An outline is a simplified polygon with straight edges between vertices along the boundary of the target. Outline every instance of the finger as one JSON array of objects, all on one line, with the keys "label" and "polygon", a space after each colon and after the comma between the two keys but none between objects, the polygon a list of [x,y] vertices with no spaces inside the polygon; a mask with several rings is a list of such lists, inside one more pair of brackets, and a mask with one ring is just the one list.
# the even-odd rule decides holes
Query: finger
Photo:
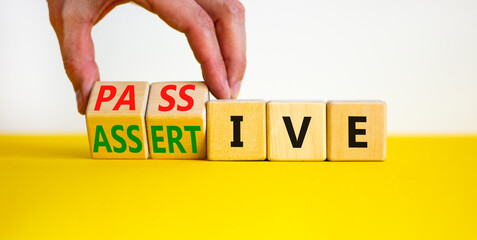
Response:
[{"label": "finger", "polygon": [[209,15],[193,0],[177,0],[173,1],[163,0],[136,0],[138,4],[155,13],[171,27],[181,32],[185,33],[186,36],[196,59],[200,63],[204,80],[214,96],[220,99],[229,98],[230,94],[229,86],[227,80],[227,74],[225,65],[221,53],[218,41],[216,36],[214,24]]},{"label": "finger", "polygon": [[245,20],[245,10],[242,4],[237,0],[220,0],[216,1],[202,0],[196,0],[200,6],[204,8],[212,18],[215,23],[216,32],[222,55],[226,66],[228,83],[231,91],[231,98],[237,98],[240,91],[241,83],[245,73],[246,65],[246,43]]},{"label": "finger", "polygon": [[112,0],[93,2],[87,2],[67,1],[69,2],[50,0],[49,2],[50,20],[59,40],[60,49],[62,54],[65,70],[74,88],[76,94],[78,113],[85,114],[91,90],[95,81],[100,81],[99,72],[94,55],[94,47],[91,35],[92,26],[116,6],[126,1],[112,1]]},{"label": "finger", "polygon": [[94,59],[94,48],[91,33],[92,24],[65,21],[63,35],[58,37],[61,38],[60,43],[60,47],[66,72],[73,85],[76,94],[78,113],[85,114],[90,92],[95,81],[99,81],[100,80],[98,67]]},{"label": "finger", "polygon": [[72,6],[70,1],[69,3],[58,1],[49,1],[50,21],[57,35],[63,60],[65,70],[75,90],[77,103],[78,113],[85,114],[87,104],[90,92],[94,82],[99,80],[99,71],[94,59],[94,49],[91,34],[91,29],[94,21],[91,17],[85,16],[86,14],[78,12],[88,8],[76,6]]}]

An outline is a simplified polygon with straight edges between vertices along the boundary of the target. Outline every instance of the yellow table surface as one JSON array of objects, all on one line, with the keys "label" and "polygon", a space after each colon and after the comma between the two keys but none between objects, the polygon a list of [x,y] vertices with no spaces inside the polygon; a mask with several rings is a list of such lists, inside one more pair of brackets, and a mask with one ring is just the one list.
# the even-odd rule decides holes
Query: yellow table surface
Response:
[{"label": "yellow table surface", "polygon": [[0,136],[0,239],[239,239],[477,239],[477,136],[415,137],[396,136],[388,138],[388,153],[386,162],[221,162],[182,160],[90,160],[87,136]]}]

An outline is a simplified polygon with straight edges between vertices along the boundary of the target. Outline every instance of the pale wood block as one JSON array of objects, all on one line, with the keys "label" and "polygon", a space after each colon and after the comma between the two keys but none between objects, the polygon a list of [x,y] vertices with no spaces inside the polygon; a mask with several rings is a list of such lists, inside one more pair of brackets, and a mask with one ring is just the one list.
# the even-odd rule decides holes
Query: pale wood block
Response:
[{"label": "pale wood block", "polygon": [[86,112],[86,120],[92,158],[123,159],[147,159],[149,154],[146,133],[145,122],[145,118],[147,99],[149,91],[149,84],[146,82],[98,82],[94,84],[89,100]]},{"label": "pale wood block", "polygon": [[376,161],[385,160],[386,156],[386,103],[378,101],[361,102],[331,101],[327,103],[327,144],[328,160],[333,161]]},{"label": "pale wood block", "polygon": [[146,117],[149,147],[152,159],[205,159],[207,154],[206,147],[206,103],[209,98],[209,92],[205,82],[158,82],[151,85]]},{"label": "pale wood block", "polygon": [[207,113],[208,117],[207,124],[207,152],[209,160],[265,160],[266,156],[266,101],[238,100],[216,100],[207,102]]},{"label": "pale wood block", "polygon": [[324,161],[326,158],[326,103],[321,101],[309,102],[272,102],[267,102],[267,141],[268,151],[267,155],[269,160],[274,161]]}]

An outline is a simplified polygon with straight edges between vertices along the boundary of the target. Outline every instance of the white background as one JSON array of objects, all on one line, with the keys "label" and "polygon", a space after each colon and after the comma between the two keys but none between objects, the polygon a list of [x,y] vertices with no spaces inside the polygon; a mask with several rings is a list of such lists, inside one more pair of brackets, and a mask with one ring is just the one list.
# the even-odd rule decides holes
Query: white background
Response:
[{"label": "white background", "polygon": [[[372,0],[296,1],[245,0],[247,24],[248,64],[240,99],[318,99],[329,100],[378,99],[388,103],[388,129],[390,133],[477,133],[477,0]],[[35,0],[15,1],[0,0],[0,133],[86,133],[84,117],[77,113],[74,93],[64,71],[56,37],[49,23],[46,1]],[[126,4],[115,9],[93,29],[97,60],[103,81],[155,81],[201,80],[200,68],[193,56],[184,36],[170,28],[154,15],[132,4]]]}]

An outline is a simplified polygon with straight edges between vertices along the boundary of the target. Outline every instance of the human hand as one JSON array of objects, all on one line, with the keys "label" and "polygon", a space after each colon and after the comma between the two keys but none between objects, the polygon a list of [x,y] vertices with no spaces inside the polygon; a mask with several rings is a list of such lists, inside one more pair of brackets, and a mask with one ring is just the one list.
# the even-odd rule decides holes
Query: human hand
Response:
[{"label": "human hand", "polygon": [[[185,34],[196,59],[200,63],[204,80],[213,95],[218,99],[237,98],[246,67],[246,50],[245,29],[244,6],[237,0],[134,0],[135,3],[156,14],[171,27]],[[94,48],[91,33],[92,27],[115,7],[131,1],[125,0],[47,0],[49,8],[50,21],[57,35],[66,72],[73,85],[76,95],[78,110],[81,114],[85,114],[90,92],[95,81],[100,80],[99,71],[94,56]]]}]

